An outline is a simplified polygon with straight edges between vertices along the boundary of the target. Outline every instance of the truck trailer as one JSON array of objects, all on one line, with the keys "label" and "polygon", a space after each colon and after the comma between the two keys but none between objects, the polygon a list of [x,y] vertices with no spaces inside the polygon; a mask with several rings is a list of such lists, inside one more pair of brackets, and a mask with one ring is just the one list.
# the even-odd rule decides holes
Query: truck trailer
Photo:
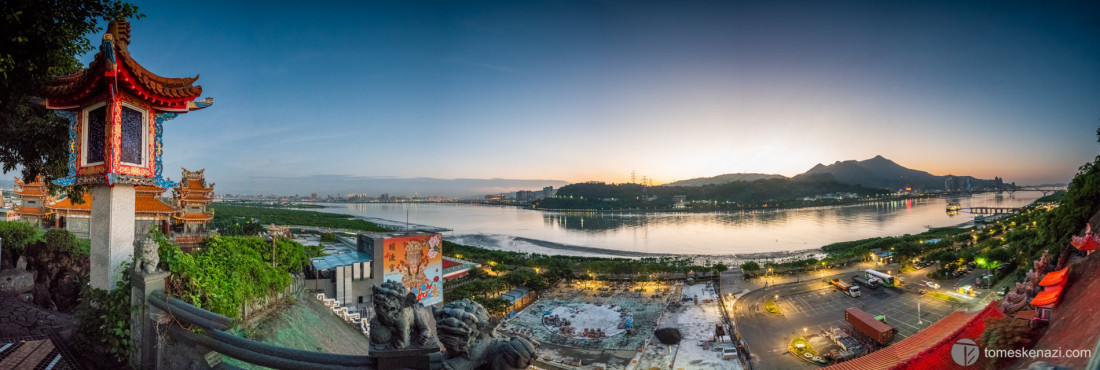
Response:
[{"label": "truck trailer", "polygon": [[835,286],[837,290],[841,291],[850,296],[854,298],[861,295],[859,287],[853,284],[847,283],[839,279],[829,280]]},{"label": "truck trailer", "polygon": [[865,335],[880,344],[885,345],[891,342],[897,330],[882,322],[877,320],[871,315],[863,311],[856,307],[850,307],[845,310],[845,319],[856,331]]}]

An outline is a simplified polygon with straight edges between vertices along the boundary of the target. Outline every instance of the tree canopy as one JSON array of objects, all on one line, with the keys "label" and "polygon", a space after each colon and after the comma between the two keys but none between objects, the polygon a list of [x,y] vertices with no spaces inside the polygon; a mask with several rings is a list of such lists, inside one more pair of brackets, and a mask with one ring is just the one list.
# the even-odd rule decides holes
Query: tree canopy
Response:
[{"label": "tree canopy", "polygon": [[[93,46],[87,36],[102,30],[98,25],[99,21],[123,18],[143,18],[134,5],[115,0],[14,0],[0,2],[0,52],[0,160],[4,173],[21,166],[23,181],[31,181],[40,173],[47,181],[67,176],[68,142],[68,122],[36,103],[40,87],[51,78],[75,72],[81,68],[76,56],[92,50]],[[74,187],[70,189],[70,197],[78,199],[82,188]],[[58,190],[52,184],[50,190]]]}]

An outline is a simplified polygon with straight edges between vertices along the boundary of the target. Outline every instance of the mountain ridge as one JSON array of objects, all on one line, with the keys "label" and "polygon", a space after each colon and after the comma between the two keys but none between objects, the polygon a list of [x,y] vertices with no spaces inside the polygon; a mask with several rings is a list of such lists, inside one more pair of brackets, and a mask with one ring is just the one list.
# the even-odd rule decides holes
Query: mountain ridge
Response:
[{"label": "mountain ridge", "polygon": [[[837,161],[829,165],[819,163],[802,173],[789,178],[794,181],[807,182],[823,182],[832,181],[874,188],[884,188],[892,190],[909,189],[925,189],[966,190],[966,184],[968,180],[972,189],[986,188],[1003,186],[1003,179],[997,178],[990,180],[967,176],[948,175],[938,176],[928,172],[905,167],[880,155],[864,160],[851,160]],[[662,186],[695,186],[718,185],[736,181],[744,181],[751,182],[763,179],[788,178],[781,175],[750,173],[729,173],[710,177],[702,177],[668,183]]]},{"label": "mountain ridge", "polygon": [[684,180],[675,181],[661,186],[698,186],[723,184],[736,181],[745,181],[750,182],[763,179],[782,178],[786,178],[786,176],[775,174],[749,173],[730,173],[709,177],[701,177]]}]

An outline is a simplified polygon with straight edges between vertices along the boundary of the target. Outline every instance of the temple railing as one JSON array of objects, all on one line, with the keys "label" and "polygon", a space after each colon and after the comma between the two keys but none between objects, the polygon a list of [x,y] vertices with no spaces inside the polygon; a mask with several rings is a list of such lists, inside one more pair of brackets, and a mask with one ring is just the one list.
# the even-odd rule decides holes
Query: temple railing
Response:
[{"label": "temple railing", "polygon": [[[255,365],[281,369],[373,369],[377,368],[376,360],[370,356],[335,354],[300,350],[276,346],[241,337],[225,332],[232,324],[232,319],[197,307],[172,297],[168,297],[160,290],[154,292],[147,298],[150,306],[160,310],[173,318],[157,322],[167,327],[167,333],[174,339],[192,346],[200,346],[229,357]],[[184,326],[202,329],[197,332],[186,329]]]}]

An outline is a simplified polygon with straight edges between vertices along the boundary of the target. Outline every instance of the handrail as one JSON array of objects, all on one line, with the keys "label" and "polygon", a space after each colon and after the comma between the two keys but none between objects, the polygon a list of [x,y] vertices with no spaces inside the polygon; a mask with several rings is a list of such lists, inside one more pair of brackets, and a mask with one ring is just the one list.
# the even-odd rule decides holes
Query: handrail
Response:
[{"label": "handrail", "polygon": [[201,317],[211,321],[229,326],[233,325],[233,319],[219,314],[202,309],[179,299],[174,297],[165,295],[163,291],[156,291],[151,294],[165,301],[170,306],[176,308],[180,308]]},{"label": "handrail", "polygon": [[182,339],[190,343],[204,346],[214,351],[252,364],[280,369],[347,369],[352,367],[315,363],[290,359],[259,353],[246,349],[230,345],[205,336],[201,336],[191,332],[179,326],[172,325],[168,330],[171,335],[176,338]]},{"label": "handrail", "polygon": [[[228,356],[250,362],[256,359],[260,361],[288,361],[305,364],[307,368],[319,366],[360,367],[372,365],[375,361],[370,356],[322,353],[275,346],[230,334],[222,331],[230,327],[222,322],[232,322],[229,318],[194,306],[172,297],[164,298],[163,292],[157,291],[150,295],[149,302],[154,306],[174,315],[182,321],[203,328],[202,336],[198,336],[186,330],[179,328],[196,341]],[[254,363],[263,366],[282,367],[259,362]]]},{"label": "handrail", "polygon": [[176,316],[184,321],[198,326],[204,329],[211,330],[224,330],[230,327],[224,324],[209,320],[182,308],[170,306],[164,299],[156,295],[150,295],[148,299],[149,303],[158,308],[167,312],[172,315]]}]

